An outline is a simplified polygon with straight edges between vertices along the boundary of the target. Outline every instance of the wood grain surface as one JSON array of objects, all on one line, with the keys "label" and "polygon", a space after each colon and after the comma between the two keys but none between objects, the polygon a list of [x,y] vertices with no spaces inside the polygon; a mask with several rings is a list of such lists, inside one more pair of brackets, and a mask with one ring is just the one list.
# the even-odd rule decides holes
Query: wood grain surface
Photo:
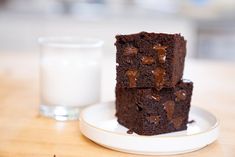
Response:
[{"label": "wood grain surface", "polygon": [[[98,145],[86,138],[80,133],[78,125],[79,121],[61,122],[39,116],[38,112],[39,100],[38,62],[39,58],[37,54],[33,54],[2,53],[0,56],[0,157],[78,157],[82,156],[87,157],[111,157],[109,156],[117,157],[140,156],[131,154],[123,153],[111,150]],[[221,132],[218,140],[214,143],[198,151],[177,156],[182,157],[235,157],[235,68],[235,64],[211,61],[190,60],[186,64],[185,77],[194,81],[194,90],[193,94],[192,105],[199,106],[213,113],[220,119],[221,127]],[[109,98],[101,100],[114,99],[114,94],[107,95],[113,92],[114,80],[110,82],[110,88],[106,87],[106,93],[102,94]],[[112,60],[103,64],[114,64],[106,72],[103,76],[111,74],[115,74],[114,70],[115,64]]]}]

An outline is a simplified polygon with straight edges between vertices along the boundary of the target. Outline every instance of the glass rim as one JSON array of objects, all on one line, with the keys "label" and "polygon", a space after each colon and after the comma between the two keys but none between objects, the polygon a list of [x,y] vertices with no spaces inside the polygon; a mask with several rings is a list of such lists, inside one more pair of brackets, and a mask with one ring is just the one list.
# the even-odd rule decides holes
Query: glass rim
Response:
[{"label": "glass rim", "polygon": [[104,41],[100,39],[94,38],[83,38],[79,37],[65,36],[49,36],[47,37],[40,37],[38,38],[38,42],[40,45],[44,45],[49,47],[66,48],[96,48],[101,47],[104,43]]}]

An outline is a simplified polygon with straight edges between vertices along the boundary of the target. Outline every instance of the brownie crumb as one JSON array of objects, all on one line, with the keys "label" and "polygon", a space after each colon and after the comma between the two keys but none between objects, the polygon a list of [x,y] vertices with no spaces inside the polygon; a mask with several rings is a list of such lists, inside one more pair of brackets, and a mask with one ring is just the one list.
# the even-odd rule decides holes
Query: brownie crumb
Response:
[{"label": "brownie crumb", "polygon": [[126,132],[129,134],[133,134],[133,130],[130,129]]},{"label": "brownie crumb", "polygon": [[188,124],[191,124],[197,122],[195,120],[192,120],[188,121]]}]

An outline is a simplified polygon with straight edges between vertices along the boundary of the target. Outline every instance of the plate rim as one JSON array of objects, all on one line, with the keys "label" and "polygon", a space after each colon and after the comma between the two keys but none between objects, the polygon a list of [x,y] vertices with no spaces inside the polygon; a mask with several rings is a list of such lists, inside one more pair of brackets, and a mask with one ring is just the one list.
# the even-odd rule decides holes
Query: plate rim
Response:
[{"label": "plate rim", "polygon": [[[103,144],[99,143],[98,144],[109,149],[114,150],[120,152],[121,152],[137,155],[141,155],[154,156],[165,155],[163,156],[168,155],[166,156],[171,155],[169,156],[174,155],[184,154],[192,152],[205,148],[207,145],[200,147],[195,148],[181,151],[177,151],[165,152],[166,151],[158,152],[160,151],[156,152],[152,152],[154,151],[149,152],[143,151],[134,151],[126,149],[119,148],[118,150],[118,148]],[[93,142],[98,143],[96,142],[92,140]]]},{"label": "plate rim", "polygon": [[[126,136],[132,138],[130,137],[137,138],[135,137],[142,138],[152,138],[150,139],[157,138],[163,139],[167,138],[171,138],[175,139],[177,138],[188,137],[195,136],[207,133],[219,127],[220,123],[219,119],[217,117],[206,110],[202,108],[197,106],[192,106],[191,104],[190,111],[192,108],[205,112],[215,118],[216,121],[214,125],[208,129],[204,131],[188,135],[184,135],[166,136],[160,136],[156,135],[150,136],[141,135],[135,134],[138,136],[135,136],[128,134],[123,133],[115,132],[101,128],[98,127],[89,123],[83,118],[86,111],[90,109],[91,108],[95,107],[99,107],[99,105],[106,106],[110,105],[111,103],[114,104],[115,104],[114,101],[109,101],[107,102],[102,102],[91,105],[82,110],[79,119],[80,123],[81,121],[85,123],[87,125],[98,130],[108,133],[114,134],[120,136]],[[162,135],[161,133],[160,135]]]}]

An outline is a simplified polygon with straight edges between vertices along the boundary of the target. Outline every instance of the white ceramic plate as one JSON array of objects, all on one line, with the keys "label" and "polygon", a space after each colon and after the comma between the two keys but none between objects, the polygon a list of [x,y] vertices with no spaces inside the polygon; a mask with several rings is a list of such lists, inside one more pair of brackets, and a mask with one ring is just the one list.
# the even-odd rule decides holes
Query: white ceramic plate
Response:
[{"label": "white ceramic plate", "polygon": [[213,142],[217,139],[219,132],[219,124],[215,116],[208,112],[200,108],[192,106],[190,111],[189,120],[194,120],[195,122],[188,125],[187,131],[182,131],[152,136],[141,136],[134,133],[132,134],[127,134],[128,129],[120,125],[117,121],[116,117],[114,116],[115,112],[115,106],[113,101],[108,103],[104,103],[96,104],[87,108],[83,110],[80,116],[80,129],[83,134],[88,138],[95,142],[108,148],[120,151],[125,152],[137,154],[154,155],[160,155],[179,154],[194,151],[202,148]]}]

